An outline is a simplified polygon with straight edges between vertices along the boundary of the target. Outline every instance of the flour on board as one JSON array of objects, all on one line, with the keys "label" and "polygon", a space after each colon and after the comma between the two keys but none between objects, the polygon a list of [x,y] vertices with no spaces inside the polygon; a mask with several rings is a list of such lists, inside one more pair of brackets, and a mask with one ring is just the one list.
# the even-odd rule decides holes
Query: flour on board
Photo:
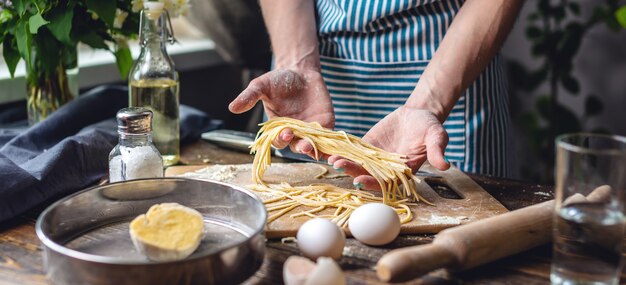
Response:
[{"label": "flour on board", "polygon": [[454,217],[442,216],[434,215],[434,213],[428,221],[429,224],[439,224],[460,225],[463,220],[467,220],[468,218],[464,216]]},{"label": "flour on board", "polygon": [[230,181],[238,175],[236,174],[244,172],[247,173],[251,170],[251,164],[242,164],[240,165],[214,165],[203,168],[195,171],[182,174],[181,177],[193,178],[197,179],[210,180],[225,182]]}]

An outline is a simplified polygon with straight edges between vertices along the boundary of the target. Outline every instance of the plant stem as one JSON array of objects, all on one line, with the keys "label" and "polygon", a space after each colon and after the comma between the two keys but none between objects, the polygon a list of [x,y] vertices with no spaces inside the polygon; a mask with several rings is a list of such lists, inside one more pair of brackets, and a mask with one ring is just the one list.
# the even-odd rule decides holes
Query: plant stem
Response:
[{"label": "plant stem", "polygon": [[[548,72],[549,88],[549,110],[547,126],[547,134],[548,138],[546,147],[548,155],[548,162],[545,168],[544,177],[548,178],[551,177],[552,169],[551,167],[554,162],[554,141],[558,128],[558,115],[556,111],[558,104],[558,83],[559,78],[558,69],[559,67],[555,65],[552,59],[558,57],[556,43],[552,43],[548,45],[546,64]],[[552,22],[547,14],[543,14],[543,23],[545,34],[553,36],[560,30],[560,22],[555,19]]]},{"label": "plant stem", "polygon": [[28,93],[27,104],[29,119],[29,124],[33,124],[44,119],[51,113],[72,99],[72,95],[69,86],[66,70],[61,63],[52,73],[30,71],[29,76],[28,85],[27,89]]}]

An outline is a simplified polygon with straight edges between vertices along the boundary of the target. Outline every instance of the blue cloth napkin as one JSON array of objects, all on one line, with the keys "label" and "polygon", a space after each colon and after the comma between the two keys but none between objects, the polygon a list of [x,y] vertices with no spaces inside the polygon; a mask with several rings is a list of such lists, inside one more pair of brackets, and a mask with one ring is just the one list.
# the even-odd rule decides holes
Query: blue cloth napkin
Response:
[{"label": "blue cloth napkin", "polygon": [[[34,207],[57,199],[92,185],[108,173],[108,154],[117,143],[118,139],[115,117],[117,111],[128,105],[128,91],[126,87],[104,86],[92,90],[67,104],[52,114],[45,120],[29,128],[15,127],[0,129],[0,224]],[[218,128],[222,121],[211,119],[203,112],[187,106],[180,106],[180,126],[181,144],[197,140],[202,132]]]}]

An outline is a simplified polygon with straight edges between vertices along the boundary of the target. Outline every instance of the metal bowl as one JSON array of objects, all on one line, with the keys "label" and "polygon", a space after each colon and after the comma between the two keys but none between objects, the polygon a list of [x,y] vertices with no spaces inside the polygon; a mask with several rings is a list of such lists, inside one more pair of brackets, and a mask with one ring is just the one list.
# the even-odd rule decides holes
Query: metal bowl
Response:
[{"label": "metal bowl", "polygon": [[[169,284],[235,284],[243,281],[256,272],[262,263],[265,250],[264,226],[267,216],[263,203],[252,193],[242,188],[223,183],[180,178],[134,180],[98,186],[82,191],[57,202],[46,209],[37,220],[36,233],[44,246],[43,259],[48,278],[56,284]],[[129,222],[137,216],[146,212],[153,204],[173,202],[196,209],[204,216],[206,235],[198,249],[189,257],[181,261],[163,262],[151,261],[134,249],[129,233]]]}]

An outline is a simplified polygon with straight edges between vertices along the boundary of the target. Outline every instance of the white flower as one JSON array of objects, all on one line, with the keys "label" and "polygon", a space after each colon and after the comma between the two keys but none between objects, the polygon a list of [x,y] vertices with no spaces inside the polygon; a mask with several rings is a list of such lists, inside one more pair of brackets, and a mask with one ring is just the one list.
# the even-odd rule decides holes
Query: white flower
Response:
[{"label": "white flower", "polygon": [[172,10],[169,10],[172,17],[177,17],[180,15],[187,15],[188,12],[190,8],[189,0],[171,0],[172,2]]},{"label": "white flower", "polygon": [[177,17],[180,15],[186,16],[190,8],[189,0],[172,0],[175,4],[173,5],[175,10],[172,11],[173,17]]},{"label": "white flower", "polygon": [[143,8],[143,0],[133,0],[132,3],[132,11],[136,13],[142,10]]},{"label": "white flower", "polygon": [[[181,15],[187,15],[190,8],[189,0],[160,0],[156,1],[164,4],[164,9],[168,11],[169,15],[173,18],[177,17]],[[132,12],[138,12],[143,9],[144,0],[132,0]]]},{"label": "white flower", "polygon": [[117,9],[116,12],[116,16],[114,20],[113,27],[116,28],[121,29],[123,25],[123,24],[126,19],[128,15],[128,12],[123,11],[119,9]]}]

